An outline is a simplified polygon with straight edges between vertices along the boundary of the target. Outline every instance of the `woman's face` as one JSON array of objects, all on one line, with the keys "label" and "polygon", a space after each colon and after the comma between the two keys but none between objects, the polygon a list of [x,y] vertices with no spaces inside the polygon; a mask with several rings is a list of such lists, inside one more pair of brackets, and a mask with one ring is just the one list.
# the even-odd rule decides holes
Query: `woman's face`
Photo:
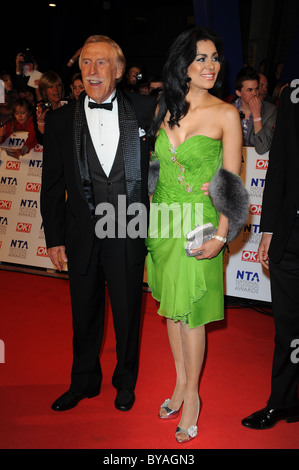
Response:
[{"label": "woman's face", "polygon": [[49,101],[52,103],[57,103],[61,101],[62,97],[62,88],[63,90],[62,84],[58,81],[56,81],[52,86],[46,89],[46,93]]},{"label": "woman's face", "polygon": [[10,75],[5,75],[2,80],[3,80],[5,89],[7,92],[12,91],[13,87],[12,79],[11,79]]},{"label": "woman's face", "polygon": [[218,53],[214,44],[211,40],[202,40],[197,42],[197,53],[195,58],[188,68],[188,76],[191,80],[189,84],[190,90],[201,89],[209,90],[214,86],[218,76],[220,69],[220,65],[219,60]]},{"label": "woman's face", "polygon": [[77,80],[74,80],[72,87],[73,94],[75,99],[77,100],[79,97],[80,93],[84,90],[84,86],[82,81],[79,79],[75,79]]}]

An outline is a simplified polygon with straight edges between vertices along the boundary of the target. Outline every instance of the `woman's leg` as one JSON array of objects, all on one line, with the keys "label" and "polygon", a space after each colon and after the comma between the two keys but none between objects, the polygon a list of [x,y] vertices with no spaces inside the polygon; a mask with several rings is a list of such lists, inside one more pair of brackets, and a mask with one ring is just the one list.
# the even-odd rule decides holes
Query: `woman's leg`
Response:
[{"label": "woman's leg", "polygon": [[[179,427],[187,429],[192,425],[196,425],[199,411],[199,398],[198,394],[199,382],[199,377],[201,372],[205,351],[205,327],[201,326],[191,329],[185,324],[181,323],[180,327],[183,353],[186,376],[186,385],[184,399],[184,405]],[[177,436],[182,438],[185,436]]]},{"label": "woman's leg", "polygon": [[[168,405],[170,409],[177,410],[181,407],[184,397],[186,383],[186,377],[184,357],[183,353],[181,335],[181,331],[180,322],[175,322],[171,319],[167,319],[167,328],[169,341],[174,361],[176,372],[176,385],[172,396],[169,404]],[[160,416],[166,416],[167,412],[163,407],[160,411]]]}]

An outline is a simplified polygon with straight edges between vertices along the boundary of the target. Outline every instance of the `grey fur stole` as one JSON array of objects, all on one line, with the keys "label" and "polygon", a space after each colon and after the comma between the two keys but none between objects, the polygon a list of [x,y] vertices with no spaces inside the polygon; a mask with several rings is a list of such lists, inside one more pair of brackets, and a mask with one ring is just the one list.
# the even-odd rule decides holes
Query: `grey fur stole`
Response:
[{"label": "grey fur stole", "polygon": [[248,218],[249,200],[247,190],[245,189],[239,176],[231,172],[221,168],[213,178],[209,186],[209,194],[215,209],[227,217],[229,223],[228,228],[227,241],[229,242],[236,238],[246,223]]},{"label": "grey fur stole", "polygon": [[151,160],[149,164],[148,183],[148,193],[150,197],[154,192],[159,178],[160,167],[160,163],[158,159],[154,159],[156,160]]}]

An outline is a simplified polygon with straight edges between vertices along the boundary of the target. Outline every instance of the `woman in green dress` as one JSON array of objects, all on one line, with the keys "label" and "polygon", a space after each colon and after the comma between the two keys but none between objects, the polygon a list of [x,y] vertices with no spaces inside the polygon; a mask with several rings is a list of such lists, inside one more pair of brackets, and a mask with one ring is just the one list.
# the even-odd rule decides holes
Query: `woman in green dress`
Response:
[{"label": "woman in green dress", "polygon": [[[203,28],[195,28],[182,33],[173,43],[164,68],[164,92],[159,100],[153,128],[155,139],[155,158],[159,159],[160,169],[159,179],[151,203],[149,235],[146,241],[148,250],[147,263],[147,278],[153,297],[160,302],[158,313],[167,318],[167,329],[176,371],[176,384],[171,397],[162,404],[159,413],[159,418],[170,419],[177,418],[182,407],[182,412],[175,436],[178,442],[185,442],[197,436],[197,423],[200,407],[198,391],[200,374],[205,352],[205,324],[224,318],[222,254],[228,230],[228,219],[216,211],[208,194],[208,184],[220,167],[236,174],[240,174],[241,164],[242,134],[239,114],[234,106],[220,100],[209,91],[216,88],[221,79],[221,67],[223,62],[222,43],[219,36]],[[217,228],[216,236],[201,246],[202,253],[193,257],[188,257],[185,250],[187,227],[191,230],[196,224],[201,225],[210,222]]]}]

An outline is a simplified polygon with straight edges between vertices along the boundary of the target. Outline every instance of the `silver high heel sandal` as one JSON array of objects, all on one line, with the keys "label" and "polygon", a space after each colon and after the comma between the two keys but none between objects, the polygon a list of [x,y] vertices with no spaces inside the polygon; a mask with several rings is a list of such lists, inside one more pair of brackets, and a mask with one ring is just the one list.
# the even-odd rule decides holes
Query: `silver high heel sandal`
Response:
[{"label": "silver high heel sandal", "polygon": [[[196,437],[198,433],[198,430],[197,425],[192,425],[187,429],[182,428],[179,426],[177,426],[175,436],[178,443],[183,443],[188,442]],[[199,399],[198,406],[198,412],[196,422],[197,422],[199,414],[200,405],[200,401]],[[180,438],[179,439],[178,434],[183,434],[187,436],[184,438]]]},{"label": "silver high heel sandal", "polygon": [[[184,443],[189,441],[193,439],[197,436],[198,432],[198,429],[196,425],[192,425],[187,429],[182,428],[178,426],[176,430],[176,439],[178,443]],[[184,438],[180,439],[177,435],[178,433],[184,434],[188,437]]]},{"label": "silver high heel sandal", "polygon": [[176,419],[180,411],[180,407],[178,410],[173,410],[167,406],[170,402],[170,400],[169,398],[164,401],[160,408],[160,413],[163,408],[165,411],[166,409],[166,414],[165,416],[160,414],[161,413],[158,414],[159,418],[164,419]]}]

